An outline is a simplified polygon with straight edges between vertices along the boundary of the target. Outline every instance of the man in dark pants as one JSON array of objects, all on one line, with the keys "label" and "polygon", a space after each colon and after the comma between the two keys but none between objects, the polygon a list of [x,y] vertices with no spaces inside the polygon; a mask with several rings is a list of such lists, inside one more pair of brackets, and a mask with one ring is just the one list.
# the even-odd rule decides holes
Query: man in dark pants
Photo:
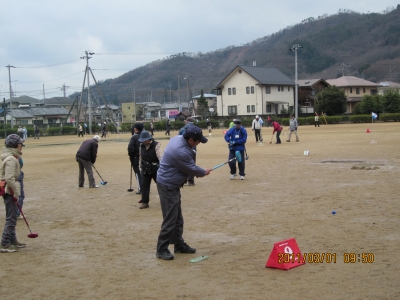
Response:
[{"label": "man in dark pants", "polygon": [[92,139],[86,140],[83,142],[76,155],[76,160],[79,165],[79,187],[84,187],[84,170],[86,170],[89,182],[89,188],[98,188],[99,186],[95,184],[95,180],[93,176],[92,166],[95,162],[97,157],[98,145],[99,140],[100,142],[100,137],[96,134]]},{"label": "man in dark pants", "polygon": [[[139,166],[139,158],[140,142],[138,141],[140,137],[140,135],[143,130],[143,123],[135,123],[133,127],[134,134],[132,136],[130,141],[128,145],[128,152],[129,158],[131,162],[131,166],[133,169],[135,173],[138,184],[138,190],[135,194],[141,194],[142,178]],[[141,203],[141,200],[139,200],[139,203]]]},{"label": "man in dark pants", "polygon": [[142,196],[140,209],[149,208],[149,199],[151,180],[157,181],[157,173],[162,156],[161,144],[153,140],[151,133],[143,130],[138,141],[141,143],[140,148],[140,161],[142,180]]},{"label": "man in dark pants", "polygon": [[[247,141],[247,132],[245,128],[241,124],[241,119],[235,119],[234,122],[235,126],[228,130],[224,136],[225,140],[229,143],[228,148],[229,148],[229,152],[228,161],[237,156],[236,155],[236,151],[240,151],[242,157],[244,158],[245,144]],[[237,171],[236,164],[238,165],[240,180],[245,180],[245,161],[244,159],[240,162],[236,160],[229,161],[230,172],[231,176],[230,175],[230,180],[234,180],[237,176],[236,171]]]},{"label": "man in dark pants", "polygon": [[181,207],[181,195],[180,190],[189,175],[193,175],[199,177],[203,177],[210,174],[213,169],[203,169],[197,166],[194,162],[195,153],[192,149],[200,143],[205,143],[209,140],[203,136],[201,129],[195,126],[188,127],[183,136],[179,135],[172,138],[168,144],[164,152],[157,175],[157,187],[160,198],[160,202],[163,215],[163,221],[158,239],[156,257],[166,260],[172,260],[174,257],[170,252],[168,248],[169,244],[174,244],[174,253],[195,253],[196,249],[191,247],[184,242],[183,236],[183,226],[184,222]]}]

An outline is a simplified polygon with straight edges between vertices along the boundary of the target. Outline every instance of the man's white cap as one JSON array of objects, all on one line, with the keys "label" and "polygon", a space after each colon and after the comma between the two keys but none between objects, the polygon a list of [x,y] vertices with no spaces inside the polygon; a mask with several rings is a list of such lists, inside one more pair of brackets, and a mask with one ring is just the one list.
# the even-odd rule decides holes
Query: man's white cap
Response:
[{"label": "man's white cap", "polygon": [[257,116],[256,114],[256,118],[259,118],[258,114]]},{"label": "man's white cap", "polygon": [[100,141],[100,137],[97,135],[96,135],[92,138],[95,139],[99,142]]}]

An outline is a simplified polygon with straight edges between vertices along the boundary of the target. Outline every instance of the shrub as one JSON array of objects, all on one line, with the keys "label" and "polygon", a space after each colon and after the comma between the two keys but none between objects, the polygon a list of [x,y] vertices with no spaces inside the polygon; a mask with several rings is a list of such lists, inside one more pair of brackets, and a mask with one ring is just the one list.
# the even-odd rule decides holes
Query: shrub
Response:
[{"label": "shrub", "polygon": [[396,122],[400,121],[400,113],[384,113],[379,115],[379,120],[384,122],[391,121],[396,121]]},{"label": "shrub", "polygon": [[357,123],[370,123],[372,122],[372,118],[370,114],[366,115],[353,115],[349,117],[350,122]]}]

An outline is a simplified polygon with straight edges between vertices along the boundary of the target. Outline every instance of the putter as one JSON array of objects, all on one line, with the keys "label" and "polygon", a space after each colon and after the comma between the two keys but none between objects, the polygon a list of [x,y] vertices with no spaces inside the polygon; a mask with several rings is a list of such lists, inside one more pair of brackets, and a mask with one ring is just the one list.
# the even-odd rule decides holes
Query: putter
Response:
[{"label": "putter", "polygon": [[25,216],[19,204],[17,203],[19,202],[15,202],[18,207],[19,211],[20,211],[27,226],[30,232],[27,236],[29,237],[27,238],[34,238],[38,237],[38,233],[36,233],[32,232],[27,221]]},{"label": "putter", "polygon": [[133,188],[132,190],[132,167],[131,165],[130,172],[130,188],[126,191],[131,192],[135,191],[134,190]]},{"label": "putter", "polygon": [[99,183],[102,185],[106,185],[107,183],[107,181],[104,181],[104,180],[101,176],[97,170],[94,165],[92,165],[93,167],[96,171],[99,176],[102,180],[103,181]]},{"label": "putter", "polygon": [[236,151],[235,153],[235,157],[232,158],[225,162],[214,167],[212,170],[214,170],[221,167],[222,166],[230,162],[231,161],[236,159],[239,163],[240,161],[241,163],[242,159],[240,151]]},{"label": "putter", "polygon": [[270,140],[269,144],[272,144],[272,140],[274,135],[274,132],[271,137],[271,142]]}]

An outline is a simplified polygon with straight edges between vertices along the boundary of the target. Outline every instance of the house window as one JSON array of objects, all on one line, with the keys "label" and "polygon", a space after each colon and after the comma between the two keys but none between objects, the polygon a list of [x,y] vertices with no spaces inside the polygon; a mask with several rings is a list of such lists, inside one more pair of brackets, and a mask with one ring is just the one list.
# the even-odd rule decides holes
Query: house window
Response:
[{"label": "house window", "polygon": [[57,119],[55,118],[49,118],[48,121],[49,124],[54,123],[56,123]]},{"label": "house window", "polygon": [[266,107],[266,112],[269,113],[273,110],[271,110],[271,105],[269,104],[267,104]]},{"label": "house window", "polygon": [[366,91],[365,86],[363,89],[363,92],[365,95]]},{"label": "house window", "polygon": [[290,91],[290,86],[288,86],[288,91]]},{"label": "house window", "polygon": [[234,88],[232,89],[233,95],[236,95],[236,88]]},{"label": "house window", "polygon": [[376,95],[377,94],[377,90],[375,89],[371,89],[371,95]]},{"label": "house window", "polygon": [[265,86],[266,95],[267,94],[271,94],[271,87],[269,86]]},{"label": "house window", "polygon": [[228,95],[231,95],[231,88],[228,88]]},{"label": "house window", "polygon": [[356,94],[360,94],[360,88],[356,88]]},{"label": "house window", "polygon": [[278,93],[280,90],[280,86],[278,86]]},{"label": "house window", "polygon": [[130,110],[130,107],[127,107],[128,110]]},{"label": "house window", "polygon": [[21,125],[27,125],[28,124],[28,120],[20,120],[19,123]]},{"label": "house window", "polygon": [[43,120],[33,120],[33,123],[36,125],[43,125]]},{"label": "house window", "polygon": [[255,110],[255,105],[252,105],[251,108],[251,109],[254,114]]},{"label": "house window", "polygon": [[250,105],[247,105],[247,113],[250,113]]},{"label": "house window", "polygon": [[219,88],[217,90],[217,95],[222,95],[222,90],[223,89]]},{"label": "house window", "polygon": [[250,94],[250,87],[246,87],[246,94]]},{"label": "house window", "polygon": [[228,106],[228,115],[236,115],[237,113],[237,106]]},{"label": "house window", "polygon": [[352,87],[350,87],[350,93],[352,93]]},{"label": "house window", "polygon": [[251,94],[254,94],[254,86],[252,86],[251,89]]}]

